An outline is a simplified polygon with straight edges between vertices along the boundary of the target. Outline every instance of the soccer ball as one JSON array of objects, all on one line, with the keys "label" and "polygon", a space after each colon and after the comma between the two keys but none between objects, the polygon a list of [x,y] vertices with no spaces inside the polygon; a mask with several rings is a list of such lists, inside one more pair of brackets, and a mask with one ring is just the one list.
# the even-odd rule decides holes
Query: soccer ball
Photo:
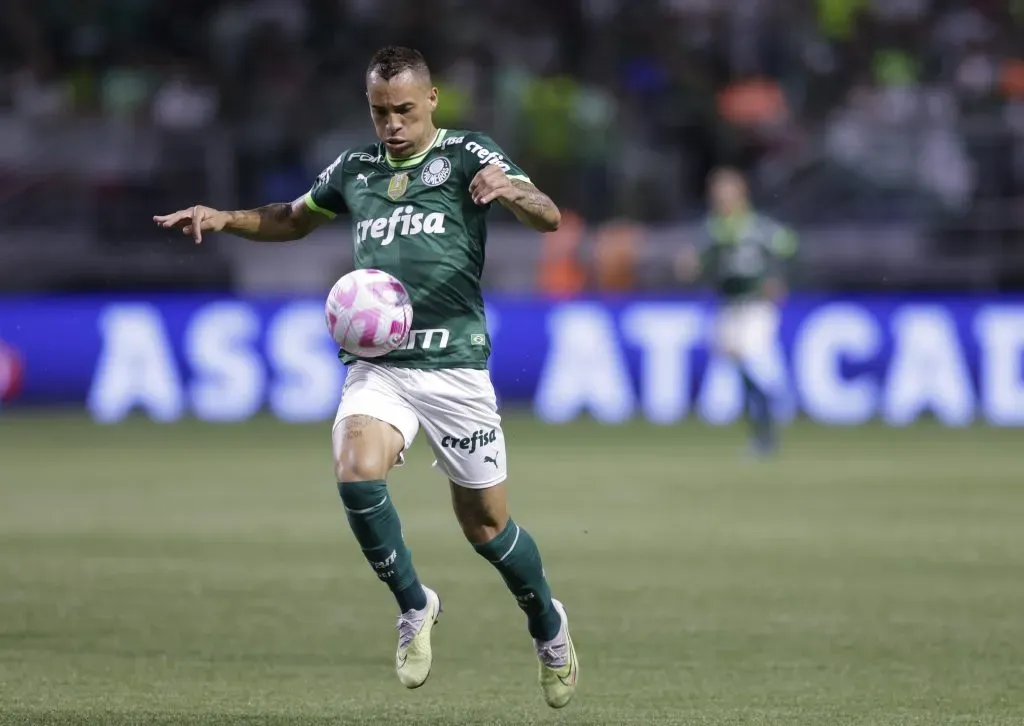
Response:
[{"label": "soccer ball", "polygon": [[347,353],[361,357],[379,357],[406,345],[412,325],[413,313],[409,295],[403,284],[390,274],[376,269],[359,269],[346,274],[335,283],[326,300],[325,309],[327,327],[334,341]]}]

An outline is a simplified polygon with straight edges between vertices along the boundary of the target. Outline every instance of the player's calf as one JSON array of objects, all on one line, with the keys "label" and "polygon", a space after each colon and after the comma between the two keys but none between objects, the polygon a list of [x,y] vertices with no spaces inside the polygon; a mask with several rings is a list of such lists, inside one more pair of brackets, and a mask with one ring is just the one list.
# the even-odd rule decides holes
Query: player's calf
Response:
[{"label": "player's calf", "polygon": [[759,382],[756,376],[751,373],[750,368],[741,363],[740,370],[743,383],[745,408],[751,428],[755,448],[758,453],[765,454],[769,453],[775,446],[775,424],[772,409],[772,401],[767,391]]},{"label": "player's calf", "polygon": [[334,433],[335,467],[339,491],[348,521],[365,557],[378,578],[388,586],[399,606],[398,643],[395,659],[396,672],[401,683],[408,688],[417,688],[427,681],[432,665],[431,632],[441,610],[440,600],[434,592],[421,585],[413,565],[411,553],[404,541],[400,519],[387,490],[385,477],[404,448],[404,437],[387,423],[368,416],[357,415],[342,418]]},{"label": "player's calf", "polygon": [[561,708],[570,701],[575,691],[578,669],[576,654],[568,631],[564,608],[552,598],[537,545],[529,533],[508,516],[506,492],[503,484],[477,489],[462,487],[452,482],[452,497],[454,509],[464,532],[476,551],[496,568],[527,617],[528,626],[540,663],[540,682],[546,702],[554,708]]},{"label": "player's calf", "polygon": [[550,588],[546,580],[539,550],[531,535],[508,516],[506,491],[504,484],[481,489],[469,489],[452,483],[453,506],[465,535],[478,553],[496,568],[527,617],[529,630],[533,638],[546,641],[556,636],[561,625],[561,617],[554,608]]},{"label": "player's calf", "polygon": [[365,557],[378,578],[388,586],[395,598],[401,612],[423,609],[428,603],[413,566],[411,553],[404,541],[400,519],[388,493],[385,477],[404,446],[402,436],[387,424],[367,416],[352,416],[342,420],[335,431],[335,466],[339,491],[348,521]]}]

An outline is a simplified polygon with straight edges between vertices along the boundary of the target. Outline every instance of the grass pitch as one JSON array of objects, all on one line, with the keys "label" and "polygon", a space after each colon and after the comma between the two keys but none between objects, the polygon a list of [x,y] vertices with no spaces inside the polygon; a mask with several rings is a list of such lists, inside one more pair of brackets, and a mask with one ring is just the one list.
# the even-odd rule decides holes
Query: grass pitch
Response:
[{"label": "grass pitch", "polygon": [[433,469],[423,440],[391,486],[422,578],[441,593],[447,609],[435,634],[435,671],[422,690],[406,692],[393,676],[394,606],[351,540],[331,476],[327,427],[284,426],[265,419],[241,426],[127,424],[98,429],[79,417],[0,417],[0,724],[777,724],[781,726],[1024,724],[1024,440],[1020,431],[794,427],[779,460],[757,463],[743,458],[741,431],[698,426],[609,428],[584,423],[553,429],[519,416],[507,420],[514,514],[538,539],[556,595],[566,602],[582,663],[578,697],[563,713],[547,710],[536,684],[536,663],[522,616],[496,574],[463,542],[450,513],[445,483]]}]

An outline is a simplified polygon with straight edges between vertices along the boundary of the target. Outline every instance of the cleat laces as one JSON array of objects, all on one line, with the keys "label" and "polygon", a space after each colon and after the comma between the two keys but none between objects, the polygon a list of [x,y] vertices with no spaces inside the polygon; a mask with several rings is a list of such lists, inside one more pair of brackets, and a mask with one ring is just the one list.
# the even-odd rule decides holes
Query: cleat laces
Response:
[{"label": "cleat laces", "polygon": [[538,644],[537,649],[538,657],[545,666],[556,669],[565,667],[568,663],[569,659],[568,646],[568,639],[563,637],[552,640],[542,644]]},{"label": "cleat laces", "polygon": [[404,613],[398,618],[397,625],[399,633],[399,648],[406,648],[419,632],[422,621],[422,614],[418,611],[411,611],[408,613]]}]

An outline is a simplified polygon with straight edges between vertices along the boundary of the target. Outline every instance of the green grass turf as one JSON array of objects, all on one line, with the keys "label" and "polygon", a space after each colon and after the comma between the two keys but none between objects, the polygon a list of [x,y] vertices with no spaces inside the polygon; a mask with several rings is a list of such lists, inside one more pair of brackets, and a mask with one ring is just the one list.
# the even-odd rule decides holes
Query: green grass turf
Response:
[{"label": "green grass turf", "polygon": [[443,594],[446,610],[435,636],[435,669],[424,689],[406,692],[392,674],[395,608],[350,538],[331,476],[327,426],[287,427],[265,419],[241,426],[127,424],[99,429],[74,416],[5,416],[0,418],[0,724],[762,724],[830,726],[845,724],[1024,724],[1024,440],[1020,431],[794,427],[782,458],[761,464],[742,457],[742,431],[688,426],[608,428],[586,423],[551,429],[519,416],[508,419],[514,514],[538,539],[555,592],[567,603],[582,663],[578,697],[563,713],[543,706],[524,620],[496,574],[463,543],[449,511],[447,493],[422,440],[391,481],[422,579]]}]

